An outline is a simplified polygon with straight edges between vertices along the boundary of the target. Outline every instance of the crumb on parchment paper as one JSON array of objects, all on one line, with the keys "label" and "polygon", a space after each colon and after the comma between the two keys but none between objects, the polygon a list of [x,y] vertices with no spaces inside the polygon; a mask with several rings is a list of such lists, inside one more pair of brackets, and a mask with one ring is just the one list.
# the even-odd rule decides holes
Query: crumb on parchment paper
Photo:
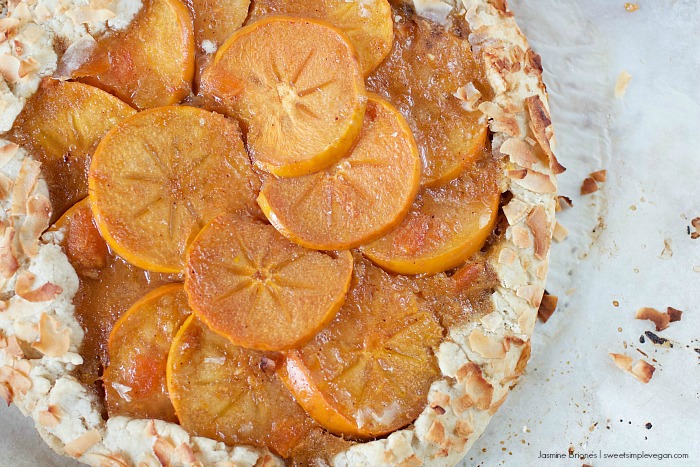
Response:
[{"label": "crumb on parchment paper", "polygon": [[630,83],[632,79],[632,75],[624,69],[619,75],[616,82],[615,87],[615,97],[619,99],[625,95],[627,88]]}]

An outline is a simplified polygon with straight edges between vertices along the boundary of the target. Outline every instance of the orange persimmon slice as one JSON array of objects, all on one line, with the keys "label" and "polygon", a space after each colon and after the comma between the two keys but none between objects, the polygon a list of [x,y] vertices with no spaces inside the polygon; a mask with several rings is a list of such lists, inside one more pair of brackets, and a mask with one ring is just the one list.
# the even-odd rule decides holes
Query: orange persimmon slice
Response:
[{"label": "orange persimmon slice", "polygon": [[416,196],[420,181],[420,162],[416,145],[410,130],[400,113],[385,100],[370,95],[363,129],[357,143],[350,154],[328,169],[307,176],[292,178],[266,177],[257,202],[272,224],[283,234],[299,245],[322,250],[354,248],[386,233],[399,223],[407,213]]},{"label": "orange persimmon slice", "polygon": [[465,172],[461,177],[443,186],[434,188],[424,188],[418,196],[410,212],[398,227],[385,236],[364,246],[362,250],[364,255],[386,270],[400,274],[432,274],[442,272],[458,266],[481,249],[494,227],[497,217],[501,193],[493,175],[493,170],[481,170],[485,166],[481,163],[473,170]]},{"label": "orange persimmon slice", "polygon": [[115,323],[108,340],[109,364],[104,374],[107,408],[110,416],[126,415],[138,418],[152,418],[173,422],[177,421],[168,393],[166,383],[166,364],[171,342],[185,320],[191,314],[182,284],[171,284],[162,287],[148,294],[136,303]]},{"label": "orange persimmon slice", "polygon": [[451,33],[445,33],[442,26],[424,19],[403,18],[395,27],[395,43],[390,55],[367,80],[367,88],[387,98],[402,111],[413,131],[424,163],[422,185],[427,186],[438,186],[456,178],[479,159],[488,134],[486,119],[481,111],[474,109],[478,102],[473,102],[471,109],[467,104],[468,92],[479,92],[483,99],[488,100],[491,90],[479,83],[486,83],[482,67],[473,54],[468,40]]},{"label": "orange persimmon slice", "polygon": [[64,212],[78,201],[87,196],[87,174],[92,154],[100,140],[111,128],[124,119],[136,113],[136,111],[115,97],[95,87],[80,83],[55,80],[47,77],[41,83],[37,92],[27,102],[25,107],[16,120],[8,138],[28,149],[35,158],[42,163],[42,172],[47,182],[53,209],[52,221],[56,221]]},{"label": "orange persimmon slice", "polygon": [[330,0],[255,0],[250,14],[251,20],[256,20],[264,16],[272,14],[283,14],[315,18],[326,21],[342,30],[348,37],[357,50],[364,73],[368,74],[378,66],[391,51],[393,39],[393,18],[390,3],[386,0],[358,1]]},{"label": "orange persimmon slice", "polygon": [[129,27],[125,31],[107,35],[100,39],[94,51],[86,62],[72,72],[72,77],[81,81],[104,89],[140,110],[177,103],[190,93],[194,76],[194,43],[193,22],[189,11],[181,0],[146,0],[142,9]]},{"label": "orange persimmon slice", "polygon": [[244,216],[226,215],[215,218],[197,237],[188,248],[185,286],[192,307],[196,314],[214,330],[226,336],[236,345],[259,350],[280,350],[295,347],[307,341],[332,320],[344,301],[352,274],[353,260],[349,252],[328,253],[308,250],[292,243],[281,235],[271,226]]},{"label": "orange persimmon slice", "polygon": [[280,17],[269,17],[238,30],[219,50],[212,61],[202,74],[200,93],[218,101],[226,112],[241,119],[247,132],[247,145],[256,167],[279,176],[297,176],[321,170],[339,159],[351,148],[362,126],[366,103],[363,75],[354,49],[344,34],[330,25],[311,19]]},{"label": "orange persimmon slice", "polygon": [[89,185],[91,204],[100,232],[117,254],[136,266],[158,272],[179,272],[183,269],[186,246],[201,228],[216,215],[226,212],[241,211],[258,212],[255,200],[259,184],[243,145],[238,127],[234,122],[220,115],[192,107],[178,106],[153,109],[140,113],[124,121],[108,133],[96,149],[89,171]]},{"label": "orange persimmon slice", "polygon": [[248,15],[251,0],[187,0],[186,2],[190,7],[194,20],[194,29],[196,42],[200,51],[209,52],[209,48],[218,48],[231,35],[242,26]]},{"label": "orange persimmon slice", "polygon": [[279,374],[299,403],[316,422],[333,433],[363,439],[381,436],[396,430],[412,422],[425,407],[428,391],[432,382],[439,377],[440,372],[433,352],[442,339],[442,330],[427,305],[412,292],[405,278],[391,276],[365,260],[359,260],[356,264],[353,284],[345,304],[332,323],[301,349],[288,352]]},{"label": "orange persimmon slice", "polygon": [[241,444],[250,444],[261,447],[268,447],[285,458],[311,428],[311,421],[279,379],[275,372],[277,356],[235,346],[226,338],[211,330],[193,314],[184,324],[173,341],[167,361],[167,381],[170,397],[182,427],[192,434],[218,440],[230,445]]}]

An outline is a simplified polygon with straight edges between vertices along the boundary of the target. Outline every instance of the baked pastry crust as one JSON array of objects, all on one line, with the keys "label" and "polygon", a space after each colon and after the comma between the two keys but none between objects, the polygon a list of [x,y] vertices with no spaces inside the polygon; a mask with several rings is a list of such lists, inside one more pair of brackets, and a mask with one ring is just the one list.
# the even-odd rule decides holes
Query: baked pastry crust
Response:
[{"label": "baked pastry crust", "polygon": [[[461,9],[472,31],[469,38],[475,53],[482,57],[494,98],[477,106],[488,116],[494,153],[503,158],[502,192],[511,192],[503,209],[508,224],[504,234],[489,250],[486,258],[497,274],[499,284],[491,298],[493,311],[480,319],[452,329],[436,353],[443,377],[432,384],[425,409],[410,428],[396,431],[384,439],[355,445],[331,459],[334,465],[391,465],[456,464],[476,441],[523,372],[530,354],[530,341],[547,274],[556,192],[555,175],[564,170],[553,155],[555,146],[539,56],[530,49],[504,0],[464,0],[456,5],[437,0],[415,0],[416,13],[443,22],[453,7]],[[156,420],[136,420],[120,416],[103,421],[98,399],[69,374],[83,359],[78,353],[84,334],[74,315],[72,301],[78,287],[78,278],[58,244],[60,233],[40,235],[49,225],[50,205],[38,163],[16,145],[0,140],[0,203],[5,213],[0,234],[0,275],[6,300],[0,302],[0,395],[34,419],[40,435],[55,451],[92,465],[277,465],[283,462],[267,450],[241,446],[231,447],[212,440],[188,435],[180,426]]]}]

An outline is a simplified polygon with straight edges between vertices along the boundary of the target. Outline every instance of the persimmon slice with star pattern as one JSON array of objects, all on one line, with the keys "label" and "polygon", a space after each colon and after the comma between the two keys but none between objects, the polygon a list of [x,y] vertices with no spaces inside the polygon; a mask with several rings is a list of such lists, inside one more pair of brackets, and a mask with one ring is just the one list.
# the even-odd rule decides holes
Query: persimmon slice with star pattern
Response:
[{"label": "persimmon slice with star pattern", "polygon": [[333,322],[301,349],[289,351],[279,374],[299,403],[316,422],[333,433],[360,439],[369,439],[389,433],[408,424],[416,418],[425,407],[430,386],[440,373],[434,353],[442,338],[442,329],[429,309],[419,296],[413,292],[406,278],[392,276],[365,260],[359,258],[355,266],[354,280],[345,304]]},{"label": "persimmon slice with star pattern", "polygon": [[246,216],[226,215],[215,218],[198,236],[188,250],[185,285],[193,311],[214,330],[226,336],[236,345],[257,350],[282,350],[302,345],[332,320],[344,301],[352,277],[353,259],[350,251],[322,252],[306,249],[291,242],[276,231],[274,227]]},{"label": "persimmon slice with star pattern", "polygon": [[89,171],[89,194],[94,215],[101,234],[117,254],[135,266],[158,272],[175,273],[183,270],[186,246],[209,220],[222,212],[257,211],[255,200],[260,184],[248,158],[236,123],[220,115],[193,107],[173,106],[144,111],[126,120],[109,132],[97,147]]}]

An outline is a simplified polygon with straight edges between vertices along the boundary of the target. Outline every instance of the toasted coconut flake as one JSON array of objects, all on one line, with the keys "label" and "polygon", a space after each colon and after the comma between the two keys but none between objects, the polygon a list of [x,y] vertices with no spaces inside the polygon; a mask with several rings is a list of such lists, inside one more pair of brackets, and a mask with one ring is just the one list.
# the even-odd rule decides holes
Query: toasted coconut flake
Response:
[{"label": "toasted coconut flake", "polygon": [[503,206],[503,210],[504,214],[510,225],[515,225],[518,223],[527,215],[529,207],[526,203],[516,198],[512,198],[507,205]]},{"label": "toasted coconut flake", "polygon": [[103,439],[100,433],[96,428],[92,430],[88,431],[79,437],[70,442],[65,445],[65,451],[67,455],[75,458],[79,458],[88,450]]},{"label": "toasted coconut flake", "polygon": [[555,311],[558,304],[558,297],[545,292],[542,298],[538,311],[538,317],[542,323],[546,323]]},{"label": "toasted coconut flake", "polygon": [[36,185],[40,172],[41,163],[28,158],[24,158],[13,187],[12,196],[11,215],[16,217],[27,214],[27,202],[31,193]]},{"label": "toasted coconut flake", "polygon": [[649,320],[653,322],[656,327],[656,331],[661,331],[669,327],[670,318],[668,314],[661,312],[653,308],[648,307],[644,307],[637,310],[635,318],[641,320]]},{"label": "toasted coconut flake", "polygon": [[555,175],[565,172],[566,168],[559,163],[555,156],[550,143],[553,133],[551,126],[551,121],[548,110],[546,109],[545,105],[540,96],[536,95],[530,97],[525,100],[530,119],[530,127],[537,141],[547,156],[548,156],[550,168]]},{"label": "toasted coconut flake", "polygon": [[456,436],[467,439],[473,432],[473,427],[468,420],[460,419],[455,423],[455,427],[454,431]]},{"label": "toasted coconut flake", "polygon": [[595,181],[603,183],[606,182],[606,175],[607,171],[605,169],[590,173],[590,177],[594,179]]},{"label": "toasted coconut flake", "polygon": [[566,228],[557,221],[553,230],[552,238],[557,242],[561,242],[565,240],[568,236],[569,232]]},{"label": "toasted coconut flake", "polygon": [[39,340],[32,344],[32,348],[38,350],[48,357],[60,357],[66,354],[70,347],[70,337],[73,331],[69,328],[59,329],[60,323],[54,318],[46,313],[42,313],[39,324]]},{"label": "toasted coconut flake", "polygon": [[18,358],[24,358],[24,353],[19,342],[19,341],[15,335],[10,335],[6,340],[5,348],[5,352],[9,355]]},{"label": "toasted coconut flake", "polygon": [[538,160],[531,148],[524,140],[516,138],[509,138],[501,145],[500,152],[506,155],[510,156],[511,161],[525,168],[530,168],[538,162]]},{"label": "toasted coconut flake", "polygon": [[519,169],[515,170],[511,170],[508,172],[508,176],[516,180],[523,180],[527,175],[527,169]]},{"label": "toasted coconut flake", "polygon": [[490,415],[494,415],[507,399],[508,392],[506,392],[500,399],[491,405],[488,410]]},{"label": "toasted coconut flake", "polygon": [[462,101],[462,106],[465,110],[470,111],[474,111],[478,109],[477,104],[483,95],[476,88],[472,82],[470,82],[465,85],[457,89],[457,91],[453,95],[461,101]]},{"label": "toasted coconut flake", "polygon": [[543,287],[536,285],[525,285],[518,288],[516,294],[519,297],[525,299],[528,303],[534,307],[539,307],[544,293]]},{"label": "toasted coconut flake", "polygon": [[47,410],[39,412],[38,421],[42,426],[51,428],[55,427],[59,424],[61,419],[60,410],[57,406],[49,406]]},{"label": "toasted coconut flake", "polygon": [[615,97],[619,99],[623,97],[626,93],[627,88],[632,78],[631,74],[624,69],[619,75],[615,84],[615,88],[614,93],[615,93]]},{"label": "toasted coconut flake", "polygon": [[15,229],[11,227],[7,227],[0,238],[0,275],[5,278],[8,279],[14,275],[20,267],[15,252],[14,243]]},{"label": "toasted coconut flake", "polygon": [[66,11],[65,15],[72,20],[75,25],[79,26],[82,24],[95,24],[100,22],[104,22],[115,17],[115,13],[108,9],[96,9],[89,7],[79,7],[81,8],[76,8]]},{"label": "toasted coconut flake", "polygon": [[121,383],[112,382],[111,384],[112,386],[122,399],[123,399],[127,402],[131,402],[132,398],[131,397],[128,393],[133,390],[132,389],[132,388],[126,385],[120,384]]},{"label": "toasted coconut flake", "polygon": [[515,226],[511,228],[513,241],[514,245],[520,248],[524,249],[530,247],[531,243],[529,233],[527,229],[521,226]]},{"label": "toasted coconut flake", "polygon": [[192,465],[197,464],[198,460],[194,454],[193,450],[191,448],[188,444],[183,442],[175,450],[175,455],[179,461],[186,465]]},{"label": "toasted coconut flake", "polygon": [[31,57],[26,58],[28,59],[21,60],[19,65],[18,74],[19,78],[24,78],[29,75],[38,71],[41,67],[41,63]]},{"label": "toasted coconut flake", "polygon": [[691,222],[691,224],[695,230],[696,231],[691,233],[691,239],[696,239],[700,238],[700,217],[695,217]]},{"label": "toasted coconut flake", "polygon": [[152,418],[147,424],[144,430],[144,434],[149,437],[158,436],[157,430],[155,424],[155,422]]},{"label": "toasted coconut flake", "polygon": [[634,12],[638,10],[639,9],[639,5],[636,3],[634,3],[626,2],[624,5],[625,10],[628,12]]},{"label": "toasted coconut flake", "polygon": [[3,382],[1,380],[0,382],[0,399],[4,400],[7,406],[13,401],[13,397],[12,392],[9,386]]},{"label": "toasted coconut flake", "polygon": [[475,406],[481,410],[486,410],[490,407],[493,397],[493,386],[484,379],[481,369],[475,363],[471,362],[461,367],[456,373],[456,377],[459,382],[464,384],[465,394],[457,400],[455,400],[455,409],[459,414],[471,406]]},{"label": "toasted coconut flake", "polygon": [[515,371],[514,373],[518,378],[524,371],[531,355],[531,342],[527,341],[523,346],[521,354],[519,359],[516,365]]},{"label": "toasted coconut flake", "polygon": [[14,32],[20,24],[20,20],[16,18],[10,17],[6,17],[4,18],[0,18],[0,31],[7,33]]},{"label": "toasted coconut flake", "polygon": [[503,322],[503,319],[499,313],[494,311],[484,316],[480,320],[481,324],[483,325],[484,329],[490,332],[494,332],[496,329],[500,328]]},{"label": "toasted coconut flake", "polygon": [[667,309],[666,313],[669,317],[671,323],[672,322],[680,321],[683,313],[683,311],[676,309],[672,307],[667,307]]},{"label": "toasted coconut flake", "polygon": [[498,104],[488,101],[486,102],[482,102],[477,108],[490,119],[490,126],[493,132],[502,132],[512,137],[522,137],[522,132],[516,119],[506,113]]},{"label": "toasted coconut flake", "polygon": [[561,196],[557,196],[556,201],[556,209],[555,209],[557,212],[562,211],[565,207],[568,208],[572,208],[573,206],[573,201],[569,197],[559,195]]},{"label": "toasted coconut flake", "polygon": [[580,195],[586,195],[591,194],[595,192],[599,189],[596,181],[592,177],[588,177],[583,180],[580,190]]},{"label": "toasted coconut flake", "polygon": [[153,447],[153,452],[158,460],[159,460],[162,466],[167,467],[173,465],[171,460],[175,451],[175,448],[171,442],[166,439],[162,437],[158,436],[155,441]]},{"label": "toasted coconut flake", "polygon": [[51,203],[44,195],[33,195],[27,202],[27,215],[20,229],[19,236],[19,242],[23,252],[30,258],[34,257],[38,254],[39,246],[39,239],[44,231],[48,228],[52,212]]},{"label": "toasted coconut flake", "polygon": [[508,248],[504,248],[499,252],[498,262],[501,264],[510,265],[514,263],[517,258],[517,254],[512,249]]},{"label": "toasted coconut flake", "polygon": [[545,259],[549,250],[551,242],[551,237],[546,212],[543,206],[538,205],[532,209],[527,218],[526,224],[531,230],[534,237],[535,257],[541,260]]},{"label": "toasted coconut flake", "polygon": [[14,367],[7,365],[3,367],[0,367],[0,386],[4,385],[8,387],[10,393],[9,402],[11,402],[12,397],[16,395],[25,395],[32,385],[31,379],[28,376],[30,369],[20,368],[18,364],[24,360],[20,360],[15,363],[18,367]]},{"label": "toasted coconut flake", "polygon": [[501,342],[494,336],[485,334],[481,328],[476,328],[471,333],[468,339],[471,349],[483,357],[489,359],[503,358],[505,355],[505,351]]},{"label": "toasted coconut flake", "polygon": [[0,56],[0,76],[9,83],[19,83],[21,79],[19,75],[20,61],[16,56],[6,53]]},{"label": "toasted coconut flake", "polygon": [[25,300],[31,302],[42,302],[52,300],[62,293],[63,289],[58,285],[48,282],[35,289],[32,289],[36,278],[36,276],[30,272],[22,269],[18,274],[15,286],[15,290],[16,294]]},{"label": "toasted coconut flake", "polygon": [[439,420],[435,419],[428,430],[426,434],[426,439],[430,442],[438,445],[445,446],[447,439],[445,435],[445,429],[443,424]]},{"label": "toasted coconut flake", "polygon": [[626,355],[614,353],[610,353],[610,355],[616,365],[621,369],[628,372],[630,371],[632,367],[633,359]]},{"label": "toasted coconut flake", "polygon": [[646,385],[651,379],[655,371],[655,367],[645,361],[640,359],[633,365],[630,372],[634,376],[640,381]]},{"label": "toasted coconut flake", "polygon": [[12,191],[14,185],[14,181],[6,175],[0,173],[0,199],[8,199]]},{"label": "toasted coconut flake", "polygon": [[8,143],[1,147],[0,148],[0,168],[4,167],[15,155],[20,147],[14,143]]},{"label": "toasted coconut flake", "polygon": [[530,169],[525,169],[526,171],[525,176],[521,179],[514,177],[514,182],[524,188],[537,193],[552,193],[556,192],[556,186],[549,175]]}]

